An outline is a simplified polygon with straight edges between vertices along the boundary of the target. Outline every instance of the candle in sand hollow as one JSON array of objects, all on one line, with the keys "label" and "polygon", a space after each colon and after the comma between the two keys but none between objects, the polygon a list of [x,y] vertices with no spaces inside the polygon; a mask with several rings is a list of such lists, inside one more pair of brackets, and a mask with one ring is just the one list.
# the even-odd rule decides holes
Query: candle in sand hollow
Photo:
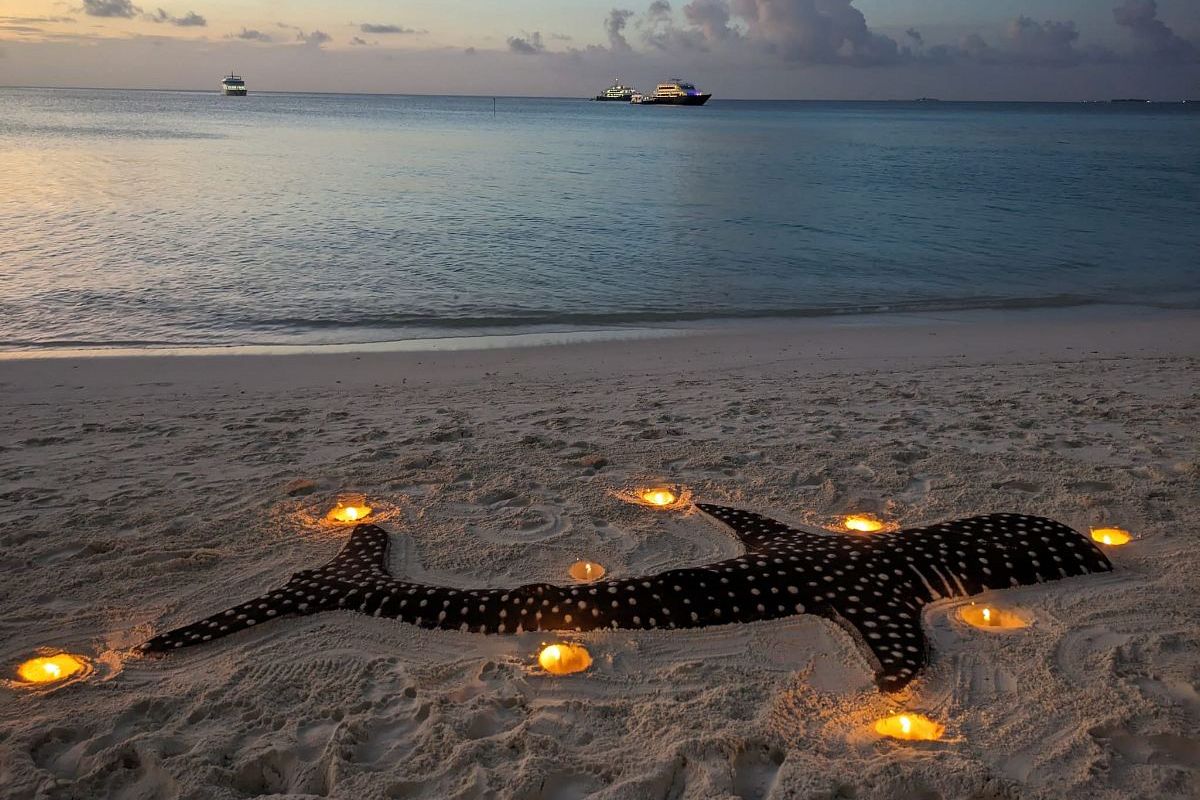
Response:
[{"label": "candle in sand hollow", "polygon": [[941,738],[945,730],[944,726],[920,714],[904,713],[883,718],[875,722],[874,729],[878,734],[886,737],[904,740],[936,740]]},{"label": "candle in sand hollow", "polygon": [[64,653],[46,657],[40,657],[28,660],[19,665],[17,672],[20,679],[27,683],[41,684],[62,681],[83,670],[87,664],[86,660],[82,657]]},{"label": "candle in sand hollow", "polygon": [[677,499],[676,493],[666,488],[653,488],[644,490],[640,494],[642,500],[648,504],[653,506],[664,507],[669,506],[675,503]]},{"label": "candle in sand hollow", "polygon": [[1091,538],[1098,543],[1110,546],[1119,546],[1129,543],[1133,537],[1127,530],[1116,527],[1106,527],[1104,528],[1095,528],[1091,530]]},{"label": "candle in sand hollow", "polygon": [[326,519],[331,522],[343,524],[356,524],[370,516],[372,509],[362,496],[346,496],[339,499],[337,505],[327,513]]},{"label": "candle in sand hollow", "polygon": [[586,648],[579,645],[559,643],[546,646],[539,652],[538,661],[541,667],[548,672],[555,675],[566,675],[585,670],[591,665],[592,660]]},{"label": "candle in sand hollow", "polygon": [[605,567],[597,563],[588,561],[576,561],[569,569],[569,573],[570,577],[577,581],[584,582],[589,582],[601,579],[606,573]]},{"label": "candle in sand hollow", "polygon": [[851,514],[843,517],[842,522],[843,526],[848,530],[856,532],[868,533],[879,532],[885,527],[884,523],[872,515],[866,514]]},{"label": "candle in sand hollow", "polygon": [[970,604],[961,608],[958,614],[959,618],[973,627],[994,630],[1007,630],[1028,627],[1030,621],[1018,611],[987,605]]}]

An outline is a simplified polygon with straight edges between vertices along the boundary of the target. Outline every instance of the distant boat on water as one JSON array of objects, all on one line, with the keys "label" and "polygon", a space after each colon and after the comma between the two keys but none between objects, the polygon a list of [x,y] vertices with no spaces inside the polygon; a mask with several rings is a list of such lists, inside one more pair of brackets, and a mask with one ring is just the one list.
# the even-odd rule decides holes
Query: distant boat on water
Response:
[{"label": "distant boat on water", "polygon": [[652,95],[646,96],[635,94],[629,99],[632,103],[642,105],[672,105],[703,106],[711,97],[711,93],[704,93],[698,90],[695,85],[677,78],[673,78],[668,81],[659,84]]},{"label": "distant boat on water", "polygon": [[1138,98],[1119,98],[1110,100],[1110,103],[1117,104],[1146,104],[1152,102],[1148,99]]},{"label": "distant boat on water", "polygon": [[616,79],[611,87],[593,98],[596,101],[610,101],[629,102],[633,96],[637,93],[633,87],[625,86],[621,84],[619,79]]},{"label": "distant boat on water", "polygon": [[244,80],[241,76],[231,73],[221,81],[221,86],[222,94],[228,96],[247,96],[247,88]]}]

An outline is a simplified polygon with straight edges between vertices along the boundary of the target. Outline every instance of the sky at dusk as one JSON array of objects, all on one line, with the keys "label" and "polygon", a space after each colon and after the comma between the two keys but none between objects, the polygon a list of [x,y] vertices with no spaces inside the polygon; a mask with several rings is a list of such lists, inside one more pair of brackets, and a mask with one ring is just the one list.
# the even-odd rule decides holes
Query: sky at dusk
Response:
[{"label": "sky at dusk", "polygon": [[0,0],[0,85],[210,89],[231,68],[245,75],[252,90],[577,96],[596,94],[616,77],[644,89],[669,76],[680,75],[723,98],[893,99],[904,98],[1074,100],[1135,96],[1169,100],[1200,98],[1200,2],[1193,0],[643,0],[631,3],[589,0],[347,0],[338,4],[311,0],[163,0],[164,5],[130,0]]}]

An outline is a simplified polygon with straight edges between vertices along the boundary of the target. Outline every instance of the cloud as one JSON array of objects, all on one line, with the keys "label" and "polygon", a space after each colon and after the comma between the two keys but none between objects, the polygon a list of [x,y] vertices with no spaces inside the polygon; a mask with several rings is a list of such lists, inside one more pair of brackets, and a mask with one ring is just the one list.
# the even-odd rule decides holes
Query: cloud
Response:
[{"label": "cloud", "polygon": [[1200,49],[1194,44],[1180,37],[1168,26],[1157,17],[1157,0],[1126,0],[1121,4],[1113,9],[1114,20],[1120,26],[1128,28],[1138,42],[1143,53],[1155,59],[1186,62],[1200,59]]},{"label": "cloud", "polygon": [[350,39],[350,44],[356,46],[369,46],[370,43],[357,36],[355,36]]},{"label": "cloud", "polygon": [[1028,17],[1020,16],[1010,24],[1007,36],[1009,59],[1025,63],[1054,65],[1059,64],[1067,65],[1078,63],[1086,56],[1075,47],[1080,35],[1074,22],[1049,20],[1040,23]]},{"label": "cloud", "polygon": [[867,24],[863,13],[853,5],[853,0],[733,0],[731,7],[733,14],[745,23],[748,37],[762,44],[784,61],[809,64],[838,64],[872,65],[896,62],[902,58],[901,49],[895,40],[872,31]]},{"label": "cloud", "polygon": [[613,8],[605,20],[605,28],[610,46],[612,50],[626,52],[632,50],[623,32],[628,22],[635,14],[633,10]]},{"label": "cloud", "polygon": [[398,25],[364,23],[359,26],[361,32],[371,34],[419,34],[424,32]]},{"label": "cloud", "polygon": [[911,39],[917,46],[921,46],[925,43],[922,34],[914,28],[909,27],[905,32],[905,35]]},{"label": "cloud", "polygon": [[273,38],[269,35],[256,29],[247,29],[243,27],[239,33],[226,35],[226,38],[232,38],[250,41],[271,42]]},{"label": "cloud", "polygon": [[131,18],[140,13],[141,9],[132,4],[131,0],[83,0],[82,10],[86,15],[98,17],[108,17]]},{"label": "cloud", "polygon": [[507,44],[510,52],[522,55],[537,55],[545,52],[545,46],[540,32],[535,31],[531,34],[525,34],[520,37],[513,36],[507,38]]},{"label": "cloud", "polygon": [[177,17],[173,16],[160,7],[154,14],[147,14],[146,18],[151,21],[157,23],[168,23],[182,27],[203,27],[207,25],[206,18],[193,11],[188,11],[183,17]]},{"label": "cloud", "polygon": [[46,17],[30,17],[0,16],[0,22],[12,24],[33,24],[56,23],[72,23],[76,21],[73,17],[60,16]]},{"label": "cloud", "polygon": [[730,26],[731,14],[731,8],[726,0],[694,0],[683,7],[683,13],[688,22],[698,29],[707,42],[718,42],[738,37],[740,32]]},{"label": "cloud", "polygon": [[302,41],[305,45],[317,48],[326,43],[332,41],[332,36],[321,30],[314,30],[310,33],[306,33],[301,30],[297,30],[297,41]]}]

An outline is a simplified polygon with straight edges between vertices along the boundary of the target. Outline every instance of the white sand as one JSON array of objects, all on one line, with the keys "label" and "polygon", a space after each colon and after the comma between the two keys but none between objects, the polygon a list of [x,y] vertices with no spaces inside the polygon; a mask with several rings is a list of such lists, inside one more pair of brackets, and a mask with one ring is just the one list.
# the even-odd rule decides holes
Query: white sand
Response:
[{"label": "white sand", "polygon": [[[0,361],[0,655],[7,670],[44,645],[86,654],[98,661],[91,678],[46,692],[0,687],[0,796],[19,798],[243,798],[270,794],[354,798],[1058,798],[1197,797],[1200,765],[1200,543],[1194,519],[1200,511],[1200,317],[1183,313],[1111,318],[1060,313],[885,321],[873,326],[774,323],[667,340],[445,353]],[[596,660],[588,674],[550,679],[532,666],[538,634],[502,637],[428,631],[346,612],[280,621],[163,659],[137,659],[129,649],[151,635],[246,599],[332,557],[346,534],[314,522],[340,490],[364,491],[383,511],[393,535],[393,574],[465,587],[561,580],[576,557],[595,559],[620,576],[696,564],[737,552],[732,538],[700,517],[662,514],[618,502],[610,492],[661,479],[684,484],[701,497],[816,526],[849,509],[877,510],[906,525],[1004,509],[1052,516],[1083,530],[1101,522],[1130,526],[1138,541],[1111,553],[1117,572],[999,593],[988,599],[1031,613],[1035,625],[1007,635],[964,628],[951,601],[928,611],[932,666],[902,697],[881,696],[853,639],[815,616],[689,632],[607,632],[578,636]],[[945,741],[918,745],[882,741],[870,732],[870,720],[898,707],[925,712],[949,726]],[[282,487],[297,477],[317,482],[315,494],[289,498]]]}]

